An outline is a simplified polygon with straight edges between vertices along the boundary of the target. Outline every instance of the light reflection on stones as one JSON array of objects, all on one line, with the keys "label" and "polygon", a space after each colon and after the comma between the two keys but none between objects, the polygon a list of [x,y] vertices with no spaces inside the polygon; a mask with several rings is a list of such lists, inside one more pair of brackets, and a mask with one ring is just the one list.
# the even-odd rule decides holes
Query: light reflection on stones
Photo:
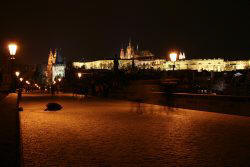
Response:
[{"label": "light reflection on stones", "polygon": [[76,100],[72,100],[70,97],[53,100],[63,105],[63,110],[56,112],[44,112],[44,107],[48,100],[47,98],[38,98],[34,95],[27,95],[22,102],[25,111],[21,113],[21,118],[24,159],[25,166],[112,166],[227,166],[243,166],[249,164],[248,157],[250,154],[249,147],[250,135],[249,131],[250,127],[250,118],[232,115],[228,115],[190,110],[170,108],[156,105],[146,104],[142,104],[141,111],[138,112],[138,104],[125,101],[101,100],[90,99],[83,102]]}]

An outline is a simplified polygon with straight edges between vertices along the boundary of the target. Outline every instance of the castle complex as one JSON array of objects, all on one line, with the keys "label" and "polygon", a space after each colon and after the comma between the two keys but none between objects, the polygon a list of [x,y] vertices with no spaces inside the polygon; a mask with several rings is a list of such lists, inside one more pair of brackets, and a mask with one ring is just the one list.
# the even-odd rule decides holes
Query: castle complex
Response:
[{"label": "castle complex", "polygon": [[124,51],[123,47],[120,52],[120,59],[124,60],[125,59],[138,59],[153,58],[154,56],[151,52],[146,50],[147,51],[139,51],[139,48],[137,44],[137,48],[136,51],[131,43],[130,41],[127,47],[126,51]]},{"label": "castle complex", "polygon": [[[120,50],[119,69],[126,69],[130,68],[134,65],[136,68],[143,69],[151,69],[164,71],[173,70],[174,62],[169,61],[165,59],[155,59],[153,54],[149,51],[139,51],[138,45],[136,51],[134,48],[130,41],[125,52],[123,48]],[[250,60],[225,61],[224,59],[199,59],[185,60],[185,53],[179,53],[177,61],[175,63],[175,70],[195,70],[200,72],[203,71],[212,71],[217,72],[226,71],[243,70],[250,69]],[[99,61],[83,62],[74,62],[73,65],[76,68],[80,68],[84,67],[86,69],[106,69],[111,70],[114,65],[114,60],[97,60]]]},{"label": "castle complex", "polygon": [[55,80],[56,76],[57,77],[61,78],[65,76],[65,70],[66,66],[62,56],[62,52],[61,49],[55,49],[54,54],[52,50],[50,50],[49,54],[47,67],[46,72],[47,82],[48,84],[52,84]]}]

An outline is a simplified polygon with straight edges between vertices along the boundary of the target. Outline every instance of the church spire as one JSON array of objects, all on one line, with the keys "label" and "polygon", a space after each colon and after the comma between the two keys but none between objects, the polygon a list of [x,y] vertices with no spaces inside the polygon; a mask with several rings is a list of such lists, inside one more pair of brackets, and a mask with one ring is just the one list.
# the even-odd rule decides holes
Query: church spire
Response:
[{"label": "church spire", "polygon": [[132,47],[131,36],[129,39],[129,47]]}]

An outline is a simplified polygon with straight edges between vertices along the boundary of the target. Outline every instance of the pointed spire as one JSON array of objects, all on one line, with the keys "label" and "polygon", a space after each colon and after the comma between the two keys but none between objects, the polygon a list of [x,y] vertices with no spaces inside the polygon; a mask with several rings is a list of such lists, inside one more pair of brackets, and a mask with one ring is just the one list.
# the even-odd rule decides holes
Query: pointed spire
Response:
[{"label": "pointed spire", "polygon": [[130,48],[132,46],[131,42],[132,44],[131,40],[131,36],[129,39],[129,44]]}]

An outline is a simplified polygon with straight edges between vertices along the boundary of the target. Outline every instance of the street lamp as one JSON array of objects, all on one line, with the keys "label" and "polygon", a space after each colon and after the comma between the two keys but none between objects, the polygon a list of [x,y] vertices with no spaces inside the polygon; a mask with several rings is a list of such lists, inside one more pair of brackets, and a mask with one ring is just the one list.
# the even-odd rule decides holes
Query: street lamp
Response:
[{"label": "street lamp", "polygon": [[17,47],[17,45],[13,43],[9,44],[8,46],[11,57],[11,59],[15,59],[15,57],[14,57],[16,53]]},{"label": "street lamp", "polygon": [[18,79],[22,82],[23,80],[23,78]]},{"label": "street lamp", "polygon": [[61,78],[58,78],[58,81],[61,82]]},{"label": "street lamp", "polygon": [[19,77],[20,73],[21,72],[17,71],[15,73],[16,77]]},{"label": "street lamp", "polygon": [[78,72],[77,74],[79,79],[82,77],[82,73]]},{"label": "street lamp", "polygon": [[10,70],[11,76],[10,74],[12,82],[11,90],[13,91],[15,88],[15,84],[14,79],[15,81],[14,75],[14,71],[13,73],[14,66],[13,68],[14,64],[14,61],[17,48],[17,45],[13,43],[10,43],[8,46],[9,51],[10,55],[10,61],[11,59],[10,64]]},{"label": "street lamp", "polygon": [[175,63],[177,59],[177,53],[175,52],[171,52],[169,56],[171,61],[174,63],[173,66],[173,70],[174,72],[175,64]]}]

